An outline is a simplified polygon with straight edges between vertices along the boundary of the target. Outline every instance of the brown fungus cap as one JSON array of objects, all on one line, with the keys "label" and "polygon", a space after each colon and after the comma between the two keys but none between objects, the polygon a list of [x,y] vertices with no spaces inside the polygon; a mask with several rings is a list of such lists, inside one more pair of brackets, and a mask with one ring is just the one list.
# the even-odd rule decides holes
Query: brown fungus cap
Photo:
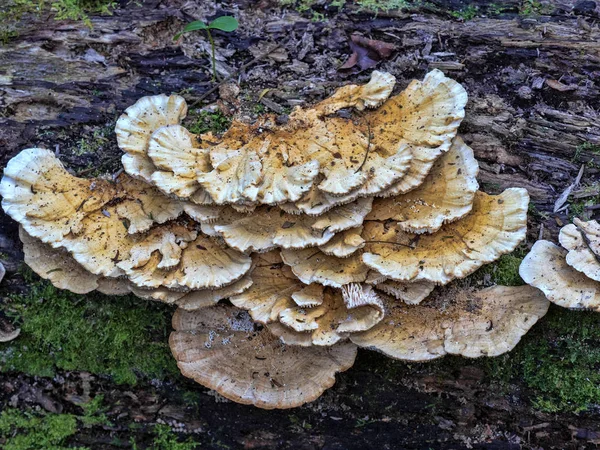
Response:
[{"label": "brown fungus cap", "polygon": [[173,329],[169,341],[172,352],[183,375],[192,379],[233,401],[266,409],[282,409],[296,407],[314,400],[335,383],[335,374],[348,369],[353,365],[356,354],[356,346],[348,342],[329,347],[308,347],[287,346],[265,328],[259,329],[253,323],[248,313],[230,306],[219,305],[196,312],[189,312],[178,308],[173,318]]},{"label": "brown fungus cap", "polygon": [[325,244],[319,246],[319,250],[320,250],[327,255],[334,256],[340,258],[345,258],[351,256],[357,251],[364,247],[364,240],[361,235],[363,227],[358,227],[343,231],[337,234],[329,241]]},{"label": "brown fungus cap", "polygon": [[115,209],[119,217],[128,223],[128,232],[130,234],[148,231],[155,224],[161,224],[177,218],[181,215],[184,210],[183,202],[168,197],[163,194],[156,188],[144,182],[135,179],[125,174],[121,174],[116,180],[117,196],[122,201],[117,204]]},{"label": "brown fungus cap", "polygon": [[472,149],[465,144],[460,137],[456,137],[449,151],[437,160],[423,184],[406,194],[385,198],[379,198],[374,201],[372,209],[365,220],[396,220],[400,229],[407,232],[418,233],[432,233],[437,231],[445,224],[459,219],[470,213],[478,185],[476,178],[478,171],[478,164],[474,157]]},{"label": "brown fungus cap", "polygon": [[226,286],[215,289],[207,289],[191,291],[180,298],[175,302],[178,306],[186,310],[195,310],[215,305],[221,300],[226,299],[234,295],[240,294],[247,290],[252,286],[253,282],[252,278],[247,274],[240,279]]},{"label": "brown fungus cap", "polygon": [[573,223],[562,228],[559,235],[559,240],[561,245],[568,250],[566,257],[566,262],[571,266],[593,280],[600,281],[600,226],[594,219],[586,222],[576,218]]},{"label": "brown fungus cap", "polygon": [[181,198],[189,198],[202,189],[196,179],[196,172],[208,172],[211,168],[208,153],[208,148],[201,148],[199,138],[180,125],[169,125],[157,129],[151,136],[148,146],[148,155],[156,168],[151,177],[154,184],[163,192],[175,195]]},{"label": "brown fungus cap", "polygon": [[522,337],[547,311],[549,304],[540,291],[529,286],[510,287],[497,286],[477,291],[469,291],[459,288],[444,289],[419,305],[408,305],[389,299],[385,302],[386,316],[380,323],[366,332],[350,335],[351,341],[362,347],[379,351],[393,358],[412,361],[428,361],[450,353],[468,357],[497,356],[513,349]]},{"label": "brown fungus cap", "polygon": [[39,240],[32,237],[21,226],[19,229],[19,237],[23,244],[24,261],[30,268],[42,278],[49,280],[54,286],[60,289],[65,289],[78,294],[83,294],[88,293],[98,288],[98,282],[101,277],[90,273],[74,260],[72,256],[64,249],[55,249]]},{"label": "brown fungus cap", "polygon": [[540,240],[535,243],[530,252],[521,263],[519,270],[519,274],[526,283],[541,290],[551,302],[563,307],[574,309],[589,309],[600,312],[600,283],[589,278],[566,263],[567,251],[548,241]]},{"label": "brown fungus cap", "polygon": [[183,97],[176,95],[167,96],[163,94],[154,96],[142,97],[133,105],[126,109],[117,122],[115,129],[118,145],[124,152],[129,153],[146,155],[150,138],[157,129],[164,126],[178,124],[184,119],[187,113],[187,105]]},{"label": "brown fungus cap", "polygon": [[140,298],[155,300],[167,303],[174,303],[181,298],[185,298],[186,293],[171,291],[163,287],[152,289],[141,289],[124,278],[111,278],[92,274],[83,268],[65,249],[60,248],[56,249],[30,236],[20,227],[19,236],[23,244],[24,262],[36,273],[41,277],[48,280],[56,287],[60,289],[65,289],[78,294],[85,294],[95,290],[104,294],[120,296],[132,293]]},{"label": "brown fungus cap", "polygon": [[176,290],[192,290],[221,288],[233,283],[243,277],[251,267],[251,258],[235,250],[225,247],[213,238],[206,236],[201,233],[190,232],[183,227],[181,232],[158,233],[155,239],[147,239],[137,244],[131,249],[129,257],[118,264],[132,282],[138,286],[148,288],[153,288],[161,286]]},{"label": "brown fungus cap", "polygon": [[415,235],[403,232],[396,226],[391,226],[384,222],[365,222],[363,236],[367,244],[366,251],[362,256],[364,263],[386,277],[399,281],[429,281],[439,284],[445,284],[456,278],[462,278],[470,274],[483,265],[493,261],[503,254],[511,252],[525,237],[526,231],[529,196],[525,189],[511,188],[496,196],[477,192],[471,213],[459,221],[444,225],[439,231],[431,235]]}]

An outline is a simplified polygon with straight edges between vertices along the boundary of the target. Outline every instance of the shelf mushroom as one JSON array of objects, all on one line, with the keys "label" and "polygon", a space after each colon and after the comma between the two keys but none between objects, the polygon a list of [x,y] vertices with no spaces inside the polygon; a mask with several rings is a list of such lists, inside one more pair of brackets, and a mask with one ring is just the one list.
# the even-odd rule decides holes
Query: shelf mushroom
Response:
[{"label": "shelf mushroom", "polygon": [[[312,107],[294,109],[284,126],[267,114],[251,125],[235,119],[224,135],[193,134],[181,124],[188,111],[181,95],[157,95],[140,99],[119,118],[116,129],[125,175],[84,179],[71,175],[52,152],[37,148],[24,150],[9,162],[0,185],[3,209],[19,224],[26,264],[57,287],[82,294],[97,290],[108,295],[133,295],[176,305],[169,345],[183,374],[235,401],[264,408],[291,408],[313,400],[335,382],[335,374],[350,368],[359,345],[405,360],[430,360],[449,353],[472,357],[497,355],[510,350],[549,307],[546,298],[534,287],[495,287],[475,292],[454,281],[513,250],[525,237],[529,197],[525,189],[511,188],[496,196],[478,191],[478,165],[471,150],[456,133],[464,115],[467,94],[460,84],[436,69],[392,97],[396,77],[376,70],[367,84],[343,86]],[[596,223],[577,223],[563,232],[561,241],[569,252],[538,244],[522,266],[523,278],[541,287],[551,300],[594,309],[598,304],[591,282],[575,269],[600,273],[596,250],[600,229]],[[534,264],[549,253],[556,256],[549,260],[561,277],[548,281]],[[576,292],[562,295],[563,287],[577,284]]]},{"label": "shelf mushroom", "polygon": [[568,224],[560,230],[559,239],[562,248],[548,241],[542,240],[535,243],[520,265],[519,272],[525,282],[541,290],[550,301],[560,306],[572,309],[584,309],[596,311],[600,311],[600,242],[600,225],[594,220],[586,222],[576,218],[572,224]]},{"label": "shelf mushroom", "polygon": [[350,340],[359,346],[381,352],[393,358],[412,361],[425,361],[435,359],[447,354],[460,355],[473,358],[483,356],[498,356],[513,349],[527,331],[547,312],[549,303],[539,291],[529,286],[510,287],[497,286],[477,291],[470,291],[453,286],[438,293],[419,305],[408,305],[385,298],[386,318],[368,331],[351,335]]},{"label": "shelf mushroom", "polygon": [[207,309],[190,312],[178,308],[173,317],[173,329],[169,341],[172,352],[182,373],[229,399],[239,403],[250,404],[267,409],[295,407],[314,400],[335,383],[335,374],[347,370],[353,365],[356,355],[356,346],[348,341],[327,347],[302,347],[285,345],[265,327],[257,327],[247,312],[225,305],[218,305]]}]

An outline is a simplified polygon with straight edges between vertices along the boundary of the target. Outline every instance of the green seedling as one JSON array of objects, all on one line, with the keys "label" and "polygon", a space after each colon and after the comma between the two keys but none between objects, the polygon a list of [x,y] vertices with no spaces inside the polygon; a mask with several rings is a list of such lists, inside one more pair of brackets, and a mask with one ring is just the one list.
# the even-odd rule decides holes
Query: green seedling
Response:
[{"label": "green seedling", "polygon": [[212,81],[215,81],[217,77],[215,51],[215,44],[210,30],[218,30],[226,32],[232,32],[236,30],[239,24],[236,18],[229,16],[222,16],[215,19],[207,24],[202,21],[196,21],[188,23],[181,32],[174,36],[174,40],[178,40],[184,33],[201,30],[205,30],[211,45],[212,59],[212,66],[213,72]]}]

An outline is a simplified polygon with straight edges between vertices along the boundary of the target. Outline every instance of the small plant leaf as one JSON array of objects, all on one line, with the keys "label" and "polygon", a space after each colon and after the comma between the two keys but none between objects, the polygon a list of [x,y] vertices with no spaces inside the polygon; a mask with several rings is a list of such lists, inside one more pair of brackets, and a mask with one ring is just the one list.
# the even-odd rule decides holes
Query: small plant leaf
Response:
[{"label": "small plant leaf", "polygon": [[212,29],[216,29],[227,32],[231,32],[237,29],[239,24],[236,18],[231,16],[222,16],[218,17],[209,23],[208,27]]},{"label": "small plant leaf", "polygon": [[180,33],[176,34],[173,39],[178,40],[181,36],[182,34],[193,31],[200,30],[204,30],[210,28],[202,21],[194,21],[187,24]]}]

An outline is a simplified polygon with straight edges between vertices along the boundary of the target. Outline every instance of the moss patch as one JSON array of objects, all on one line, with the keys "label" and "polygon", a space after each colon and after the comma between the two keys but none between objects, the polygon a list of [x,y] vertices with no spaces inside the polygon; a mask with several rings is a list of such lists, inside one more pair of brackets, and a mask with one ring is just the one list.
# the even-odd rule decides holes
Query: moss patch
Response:
[{"label": "moss patch", "polygon": [[570,411],[581,411],[600,403],[600,313],[570,311],[552,305],[549,313],[523,340],[514,351],[498,358],[486,360],[487,371],[491,378],[506,383],[513,381],[523,383],[533,391],[532,401],[534,406],[547,412]]},{"label": "moss patch", "polygon": [[0,44],[5,44],[12,39],[19,35],[19,31],[18,22],[27,14],[35,14],[40,15],[44,12],[49,10],[53,12],[55,20],[68,20],[83,21],[88,27],[92,28],[92,24],[90,19],[89,14],[110,14],[113,9],[117,6],[117,2],[113,0],[8,0],[0,13]]},{"label": "moss patch", "polygon": [[503,255],[496,261],[490,264],[485,265],[464,281],[467,285],[478,286],[490,286],[495,284],[507,286],[519,286],[525,284],[519,274],[519,267],[527,252],[525,248],[520,248],[509,254]]},{"label": "moss patch", "polygon": [[189,131],[195,134],[202,134],[210,131],[218,134],[226,131],[229,127],[231,123],[231,119],[219,111],[214,112],[206,111],[197,111],[189,114],[183,124]]},{"label": "moss patch", "polygon": [[66,440],[77,432],[77,421],[75,415],[65,414],[56,414],[40,415],[29,412],[23,412],[16,409],[7,409],[0,413],[0,442],[4,450],[36,450],[43,449],[62,450],[67,448],[84,450],[84,447],[66,447]]},{"label": "moss patch", "polygon": [[15,310],[21,329],[21,336],[13,342],[0,344],[0,371],[17,371],[32,375],[53,376],[57,369],[67,370],[88,371],[92,373],[112,376],[116,383],[135,383],[139,375],[161,378],[168,374],[177,374],[176,364],[170,354],[167,341],[170,327],[171,308],[165,305],[136,299],[132,297],[109,297],[98,294],[78,295],[59,290],[45,282],[32,283],[29,294],[12,297],[11,308]]},{"label": "moss patch", "polygon": [[[193,442],[191,438],[186,439],[185,441],[181,442],[176,434],[172,431],[170,427],[166,425],[159,424],[154,427],[153,432],[154,436],[151,449],[156,450],[193,450],[201,445]],[[138,450],[136,445],[133,441],[132,446],[132,450]]]}]

